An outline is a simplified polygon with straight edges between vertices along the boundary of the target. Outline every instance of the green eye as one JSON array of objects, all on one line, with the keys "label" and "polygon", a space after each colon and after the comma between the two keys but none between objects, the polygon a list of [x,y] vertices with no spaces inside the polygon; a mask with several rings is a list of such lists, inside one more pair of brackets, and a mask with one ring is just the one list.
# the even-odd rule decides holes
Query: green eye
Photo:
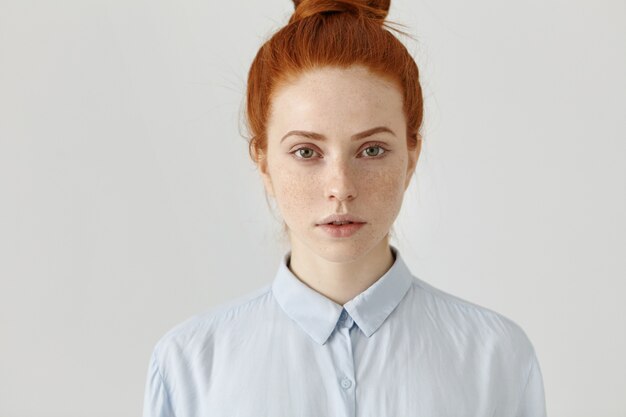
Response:
[{"label": "green eye", "polygon": [[378,149],[384,151],[381,153],[380,151],[374,155],[368,153],[369,156],[375,157],[380,155],[386,151],[380,146],[376,145],[374,146],[370,146],[365,149],[365,151],[372,149]]},{"label": "green eye", "polygon": [[309,156],[314,152],[312,149],[308,148],[301,148],[296,151],[297,152],[298,152],[300,156],[304,159],[311,159],[302,153],[299,151],[308,151],[309,155]]}]

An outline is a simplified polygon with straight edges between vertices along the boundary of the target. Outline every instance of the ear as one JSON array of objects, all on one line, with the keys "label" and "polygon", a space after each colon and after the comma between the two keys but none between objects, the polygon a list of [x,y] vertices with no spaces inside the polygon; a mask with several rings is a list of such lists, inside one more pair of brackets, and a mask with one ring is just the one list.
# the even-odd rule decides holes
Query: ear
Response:
[{"label": "ear", "polygon": [[[272,181],[269,172],[267,161],[267,154],[264,154],[257,158],[258,163],[257,164],[266,192],[270,197],[275,197]],[[255,158],[257,155],[255,151]]]},{"label": "ear", "polygon": [[421,150],[422,140],[422,136],[418,133],[416,133],[417,143],[414,149],[408,151],[409,159],[407,169],[407,173],[405,185],[405,192],[408,187],[415,170],[419,157]]}]

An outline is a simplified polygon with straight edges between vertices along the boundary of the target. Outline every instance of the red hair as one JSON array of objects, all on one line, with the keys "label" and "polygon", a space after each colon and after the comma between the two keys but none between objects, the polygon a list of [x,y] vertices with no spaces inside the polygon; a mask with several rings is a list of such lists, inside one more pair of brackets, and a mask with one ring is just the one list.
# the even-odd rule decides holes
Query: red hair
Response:
[{"label": "red hair", "polygon": [[344,68],[354,65],[362,65],[371,72],[395,83],[403,94],[403,108],[407,122],[407,144],[409,149],[415,149],[423,117],[423,101],[418,68],[414,60],[402,43],[385,28],[393,29],[385,23],[391,0],[294,0],[295,10],[288,23],[261,46],[253,61],[248,75],[246,111],[247,129],[252,136],[249,142],[249,154],[255,163],[265,157],[267,149],[267,125],[272,96],[279,86],[287,84],[306,71],[326,66]]}]

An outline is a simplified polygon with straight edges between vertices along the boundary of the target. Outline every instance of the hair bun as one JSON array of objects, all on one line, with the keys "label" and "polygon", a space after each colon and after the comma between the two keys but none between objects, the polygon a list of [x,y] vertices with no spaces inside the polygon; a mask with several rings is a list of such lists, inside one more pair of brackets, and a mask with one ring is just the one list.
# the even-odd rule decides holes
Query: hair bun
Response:
[{"label": "hair bun", "polygon": [[364,16],[379,22],[382,24],[387,16],[390,5],[390,0],[294,0],[295,11],[291,18],[289,23],[318,14],[339,13],[346,12],[354,15],[358,17]]}]

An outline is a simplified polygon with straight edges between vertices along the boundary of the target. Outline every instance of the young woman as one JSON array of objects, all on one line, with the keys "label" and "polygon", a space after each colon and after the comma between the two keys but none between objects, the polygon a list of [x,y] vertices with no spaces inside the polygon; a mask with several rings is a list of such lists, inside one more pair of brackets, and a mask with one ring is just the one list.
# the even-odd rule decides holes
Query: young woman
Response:
[{"label": "young woman", "polygon": [[298,0],[291,21],[262,46],[251,66],[248,81],[247,108],[248,126],[252,134],[249,153],[259,169],[267,195],[277,203],[291,248],[280,260],[273,282],[254,292],[186,320],[165,334],[156,344],[150,362],[144,402],[144,417],[184,417],[405,416],[540,417],[546,414],[541,370],[531,342],[517,324],[493,311],[441,291],[412,275],[396,246],[389,243],[391,229],[416,166],[421,147],[422,99],[418,69],[406,48],[384,27],[390,1],[326,0]]}]

